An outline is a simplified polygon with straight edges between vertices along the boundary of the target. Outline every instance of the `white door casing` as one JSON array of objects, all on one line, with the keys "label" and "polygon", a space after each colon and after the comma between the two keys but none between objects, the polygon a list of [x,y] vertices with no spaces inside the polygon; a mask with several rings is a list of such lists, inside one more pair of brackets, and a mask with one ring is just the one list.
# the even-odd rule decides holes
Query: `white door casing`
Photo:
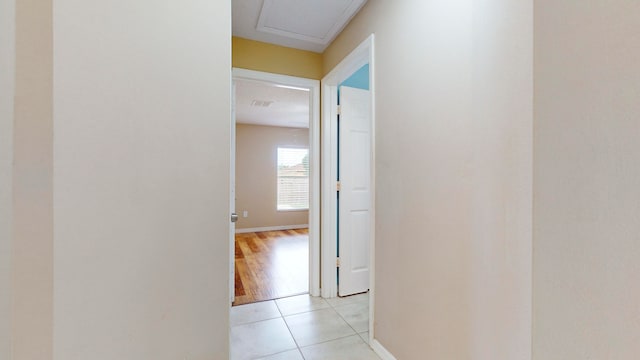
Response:
[{"label": "white door casing", "polygon": [[[236,124],[235,117],[235,81],[239,79],[308,89],[310,100],[309,125],[309,156],[310,160],[309,191],[309,290],[310,296],[320,296],[320,213],[320,106],[320,82],[316,80],[238,68],[232,68],[233,85],[232,130],[231,136],[232,150],[231,166],[233,189],[232,187],[230,214],[235,210],[235,143],[236,137],[235,128]],[[230,261],[231,267],[230,279],[231,291],[235,291],[234,267],[235,261],[235,224],[232,224],[230,233],[231,243]]]},{"label": "white door casing", "polygon": [[339,253],[340,261],[338,295],[343,296],[369,291],[369,271],[371,212],[371,101],[370,91],[342,86],[340,90],[340,118],[339,122],[340,132],[339,140],[340,152],[339,168],[340,180],[339,211]]}]

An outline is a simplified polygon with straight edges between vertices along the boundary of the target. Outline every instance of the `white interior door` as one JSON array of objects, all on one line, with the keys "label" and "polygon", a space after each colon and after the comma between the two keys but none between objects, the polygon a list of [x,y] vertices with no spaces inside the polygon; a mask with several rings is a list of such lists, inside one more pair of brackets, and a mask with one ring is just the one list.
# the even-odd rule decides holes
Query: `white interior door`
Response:
[{"label": "white interior door", "polygon": [[371,115],[370,95],[369,91],[342,86],[340,90],[340,102],[339,169],[340,186],[339,197],[339,255],[340,261],[338,295],[343,296],[364,292],[369,289],[369,260],[371,205]]},{"label": "white interior door", "polygon": [[237,219],[237,215],[235,212],[235,166],[236,144],[236,85],[234,80],[232,87],[231,102],[230,139],[230,172],[229,170],[230,183],[229,213],[231,217],[229,236],[230,246],[230,273],[229,286],[230,302],[233,303],[235,296],[235,222]]}]

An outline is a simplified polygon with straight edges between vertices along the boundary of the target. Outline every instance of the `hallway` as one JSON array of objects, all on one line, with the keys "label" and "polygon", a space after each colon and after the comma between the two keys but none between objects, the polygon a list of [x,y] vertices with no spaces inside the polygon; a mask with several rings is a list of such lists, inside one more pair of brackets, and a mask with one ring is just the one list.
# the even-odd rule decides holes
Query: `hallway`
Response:
[{"label": "hallway", "polygon": [[343,298],[324,299],[303,295],[232,307],[231,312],[231,360],[261,359],[266,360],[376,360],[380,358],[368,347],[369,305],[369,294],[361,294]]}]

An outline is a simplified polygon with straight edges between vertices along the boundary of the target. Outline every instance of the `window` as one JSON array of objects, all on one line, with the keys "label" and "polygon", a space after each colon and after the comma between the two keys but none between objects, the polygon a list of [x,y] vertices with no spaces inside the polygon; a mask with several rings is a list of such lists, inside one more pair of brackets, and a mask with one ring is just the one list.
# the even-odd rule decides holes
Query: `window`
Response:
[{"label": "window", "polygon": [[309,206],[309,151],[305,148],[290,148],[278,147],[277,152],[277,210],[307,210]]}]

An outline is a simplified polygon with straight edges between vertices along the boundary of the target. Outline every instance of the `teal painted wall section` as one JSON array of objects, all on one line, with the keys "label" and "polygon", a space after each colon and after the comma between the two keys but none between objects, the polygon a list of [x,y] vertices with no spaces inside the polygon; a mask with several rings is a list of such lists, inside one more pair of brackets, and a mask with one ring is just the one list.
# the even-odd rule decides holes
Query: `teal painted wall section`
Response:
[{"label": "teal painted wall section", "polygon": [[339,84],[338,91],[338,104],[340,104],[340,91],[339,87],[344,86],[361,89],[368,90],[370,85],[369,72],[369,64],[366,64],[352,74],[348,79]]},{"label": "teal painted wall section", "polygon": [[353,74],[350,77],[340,84],[340,86],[345,86],[367,90],[369,90],[370,83],[369,78],[369,63],[363,66]]}]

